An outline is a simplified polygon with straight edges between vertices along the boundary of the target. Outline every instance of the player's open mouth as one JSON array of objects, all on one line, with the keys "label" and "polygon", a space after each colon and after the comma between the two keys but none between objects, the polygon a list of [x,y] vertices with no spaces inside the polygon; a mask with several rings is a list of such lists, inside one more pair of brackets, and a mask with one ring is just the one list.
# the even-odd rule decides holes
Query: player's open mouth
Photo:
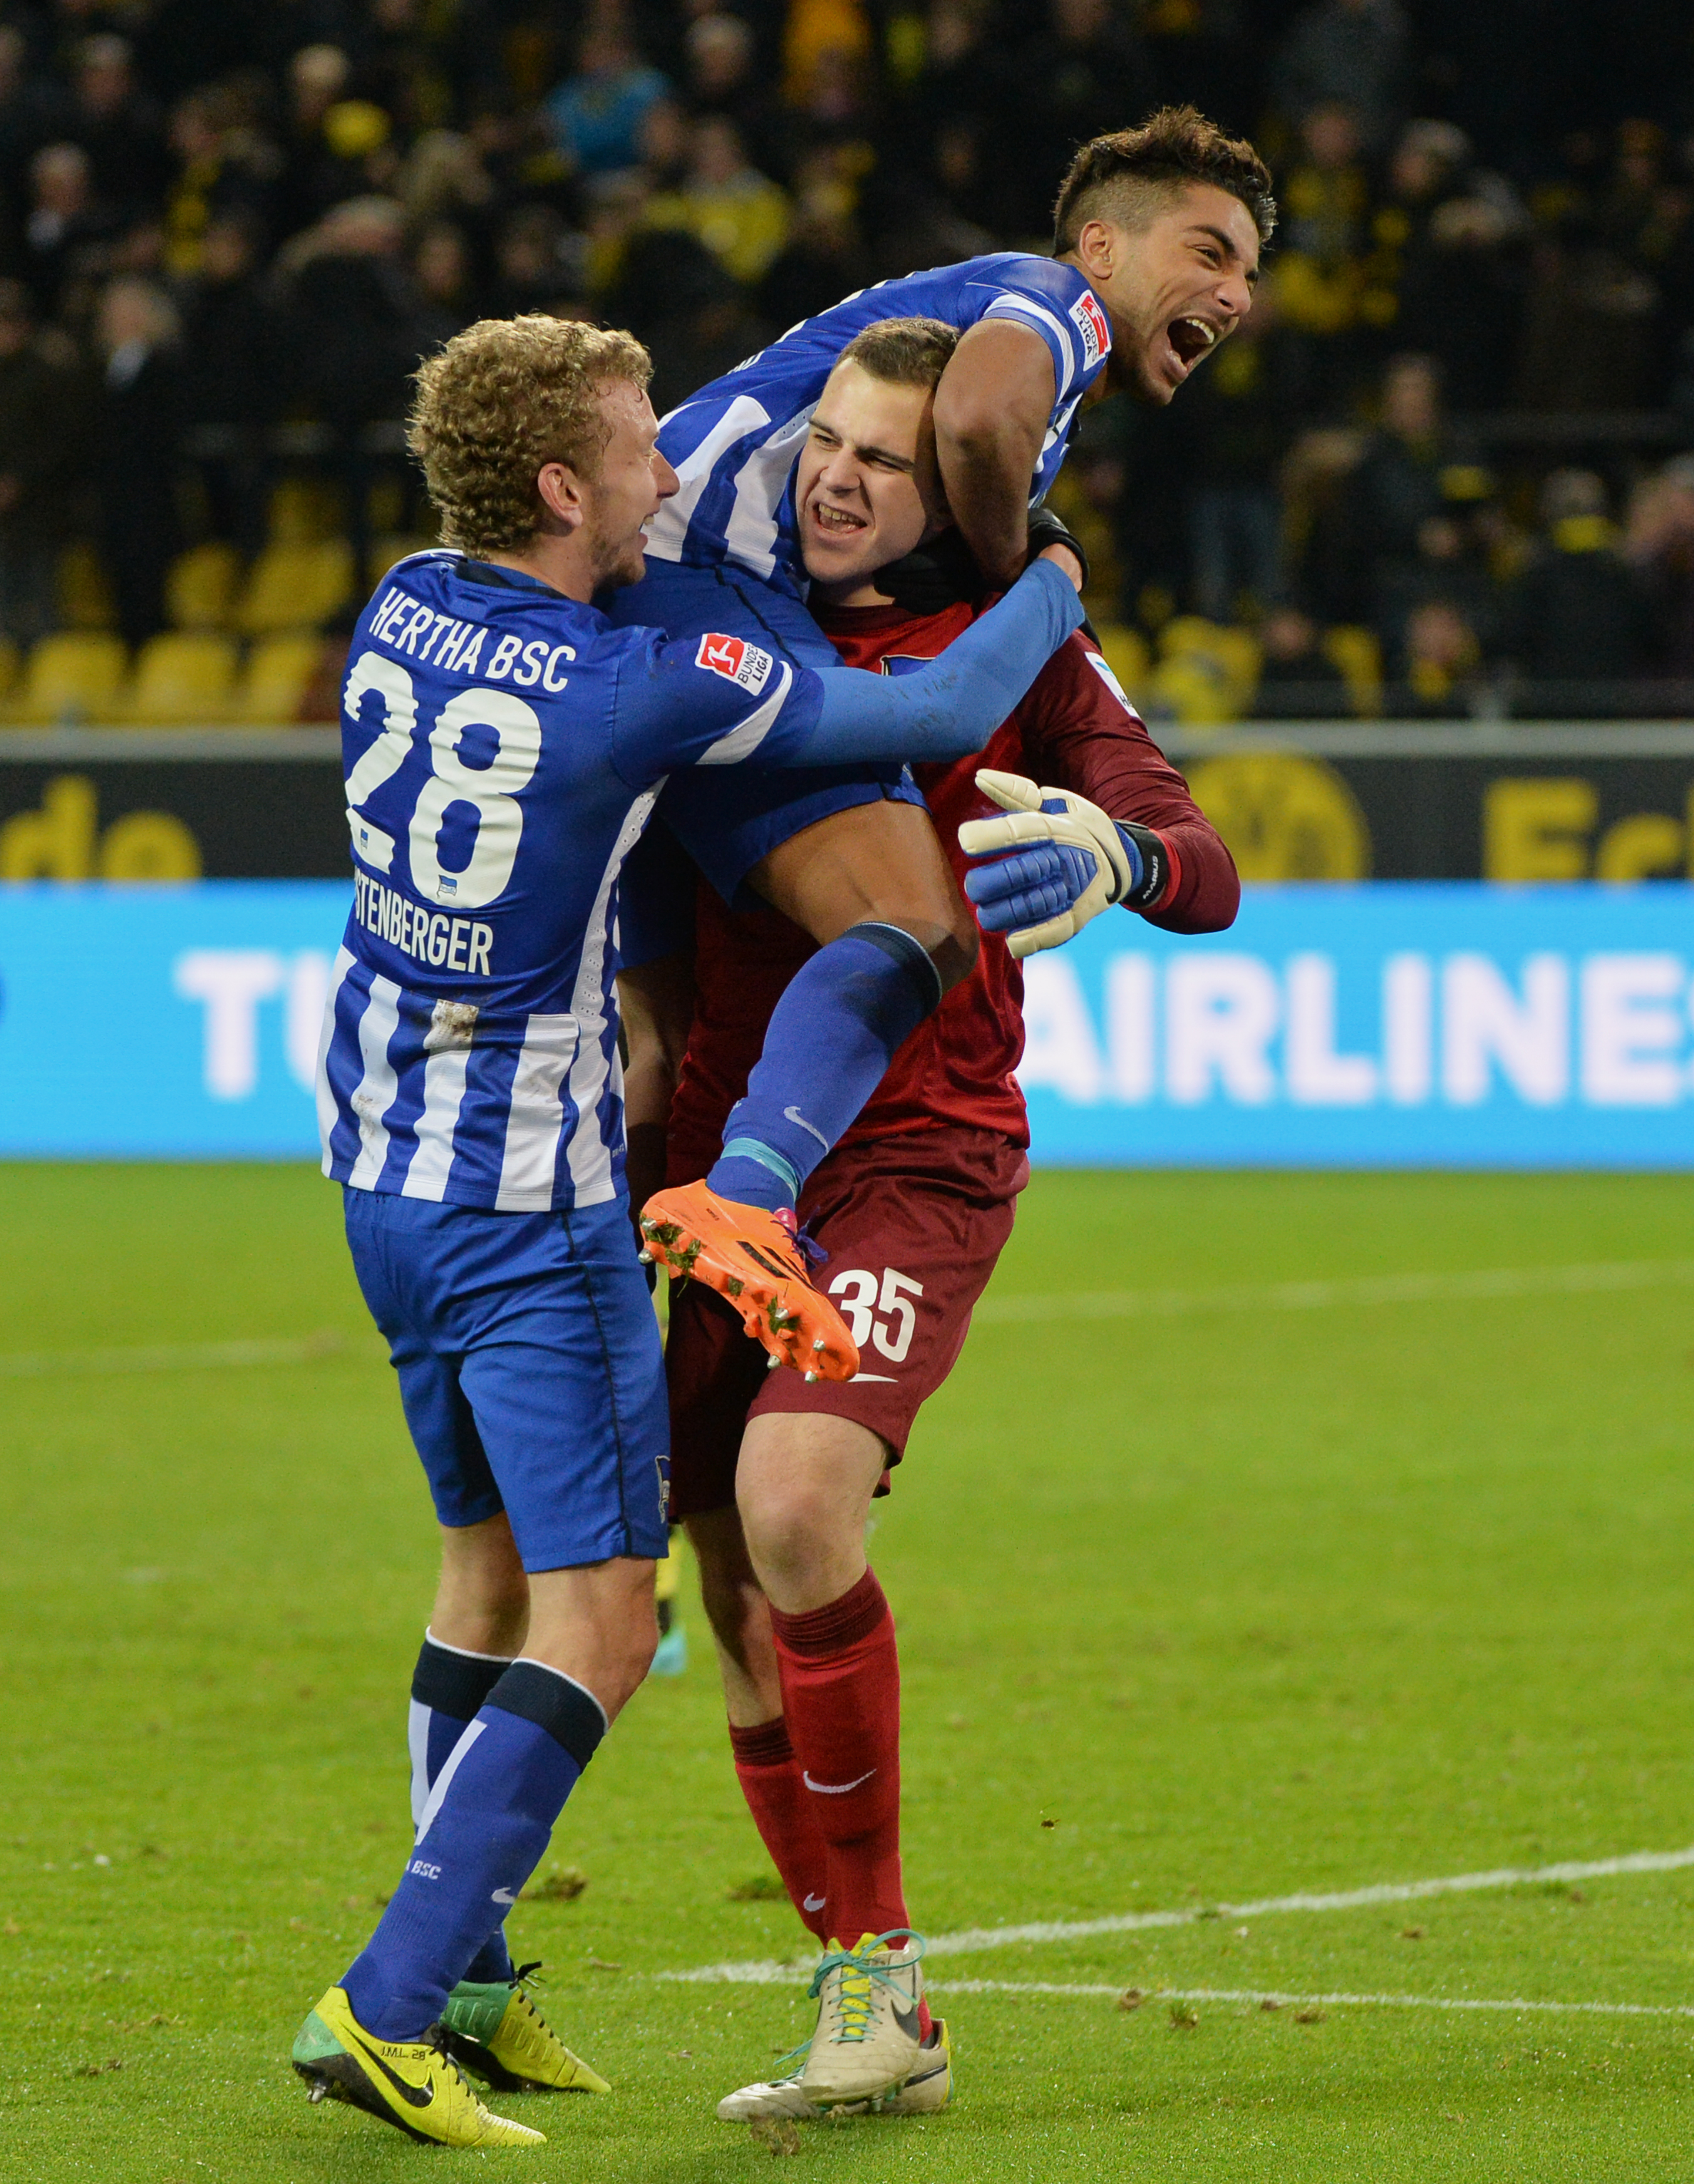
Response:
[{"label": "player's open mouth", "polygon": [[850,511],[833,504],[814,501],[810,507],[814,525],[824,532],[844,537],[869,527],[864,519]]},{"label": "player's open mouth", "polygon": [[1216,344],[1219,337],[1218,330],[1207,320],[1195,315],[1184,315],[1174,319],[1168,328],[1167,339],[1185,372]]}]

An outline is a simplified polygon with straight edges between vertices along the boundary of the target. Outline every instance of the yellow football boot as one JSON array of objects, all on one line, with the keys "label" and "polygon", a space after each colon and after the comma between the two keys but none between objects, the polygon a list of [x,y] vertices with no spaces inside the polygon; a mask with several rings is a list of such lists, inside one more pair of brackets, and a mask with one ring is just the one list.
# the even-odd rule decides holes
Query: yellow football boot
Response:
[{"label": "yellow football boot", "polygon": [[499,2092],[580,2091],[596,2094],[610,2091],[609,2084],[565,2046],[526,1992],[526,1981],[539,1964],[520,1966],[513,1981],[490,1983],[461,1981],[450,1996],[440,2019],[440,2030],[448,2051],[463,2069]]},{"label": "yellow football boot", "polygon": [[545,2134],[489,2112],[453,2061],[434,2042],[393,2042],[369,2035],[357,2022],[343,1989],[332,1986],[309,2014],[295,2042],[292,2058],[294,2069],[307,2082],[313,2101],[332,2098],[354,2105],[421,2142],[457,2148],[534,2147],[545,2144]]}]

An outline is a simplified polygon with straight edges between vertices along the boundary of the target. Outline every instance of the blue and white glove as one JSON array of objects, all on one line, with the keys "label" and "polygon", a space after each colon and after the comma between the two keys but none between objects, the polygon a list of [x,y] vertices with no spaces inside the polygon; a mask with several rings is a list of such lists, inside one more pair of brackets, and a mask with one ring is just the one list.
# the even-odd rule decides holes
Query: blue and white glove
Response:
[{"label": "blue and white glove", "polygon": [[1109,905],[1146,907],[1160,900],[1169,876],[1168,855],[1158,836],[1148,828],[1120,825],[1084,797],[1061,789],[1040,787],[1023,777],[983,768],[975,774],[978,786],[1006,816],[965,822],[959,829],[960,845],[967,855],[985,860],[966,876],[965,889],[984,931],[1006,933],[1011,954],[1018,959],[1065,943]]}]

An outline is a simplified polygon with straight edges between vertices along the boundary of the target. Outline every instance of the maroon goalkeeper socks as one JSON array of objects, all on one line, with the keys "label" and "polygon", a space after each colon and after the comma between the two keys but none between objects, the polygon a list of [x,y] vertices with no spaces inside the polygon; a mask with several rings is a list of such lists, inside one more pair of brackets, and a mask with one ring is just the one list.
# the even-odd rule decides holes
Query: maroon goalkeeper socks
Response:
[{"label": "maroon goalkeeper socks", "polygon": [[728,1725],[738,1780],[759,1833],[803,1922],[821,1942],[827,1941],[827,1848],[813,1816],[783,1716],[750,1728]]},{"label": "maroon goalkeeper socks", "polygon": [[850,1947],[863,1936],[907,1927],[900,1853],[900,1679],[894,1622],[880,1585],[870,1570],[839,1600],[800,1615],[771,1610],[788,1733],[811,1820],[827,1847],[825,1932]]}]

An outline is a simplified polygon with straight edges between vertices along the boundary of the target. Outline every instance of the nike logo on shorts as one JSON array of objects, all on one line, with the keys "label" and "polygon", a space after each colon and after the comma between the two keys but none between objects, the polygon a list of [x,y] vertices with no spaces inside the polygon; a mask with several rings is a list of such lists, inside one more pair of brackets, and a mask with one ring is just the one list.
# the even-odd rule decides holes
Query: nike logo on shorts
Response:
[{"label": "nike logo on shorts", "polygon": [[807,1771],[803,1770],[803,1781],[808,1789],[822,1794],[833,1795],[844,1794],[860,1786],[874,1774],[877,1770],[874,1767],[852,1781],[840,1785],[825,1785],[814,1780]]},{"label": "nike logo on shorts", "polygon": [[499,1888],[492,1892],[492,1899],[494,1903],[509,1907],[514,1906],[518,1900],[517,1896],[510,1889]]},{"label": "nike logo on shorts", "polygon": [[807,1895],[804,1899],[804,1908],[806,1912],[814,1914],[824,1908],[827,1899],[823,1897]]}]

